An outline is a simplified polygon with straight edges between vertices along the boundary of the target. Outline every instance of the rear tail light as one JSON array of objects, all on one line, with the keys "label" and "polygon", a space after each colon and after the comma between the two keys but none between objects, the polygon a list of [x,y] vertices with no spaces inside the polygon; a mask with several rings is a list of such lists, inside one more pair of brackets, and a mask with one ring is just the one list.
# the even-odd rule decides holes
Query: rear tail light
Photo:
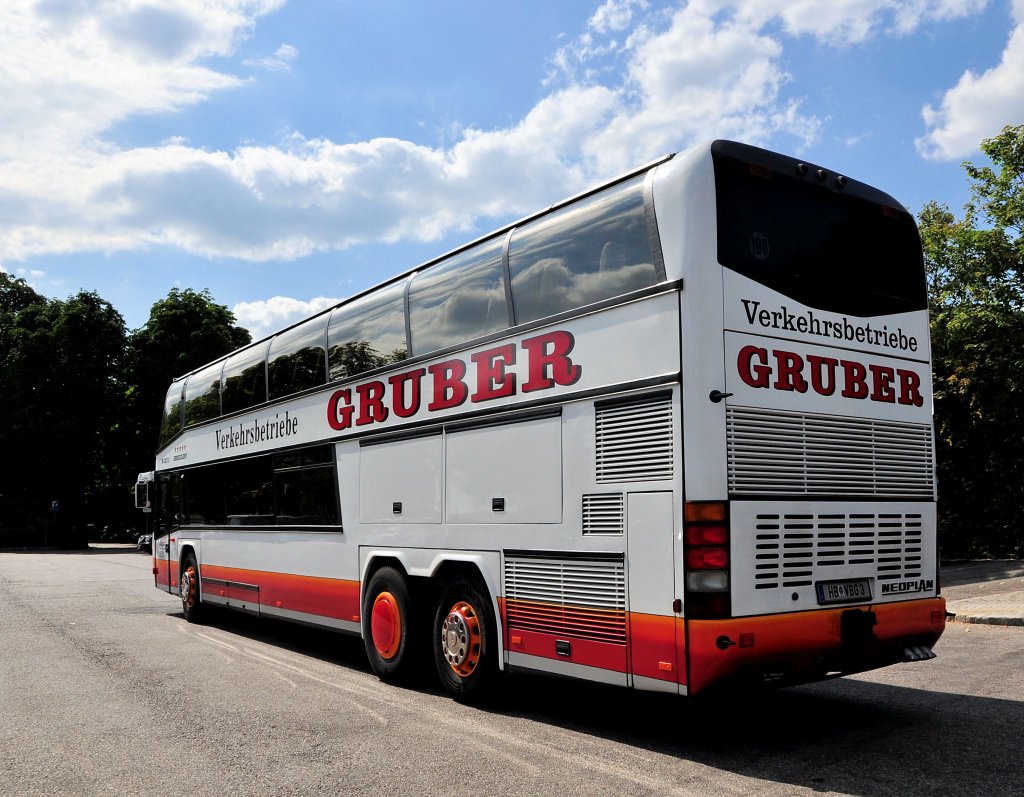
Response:
[{"label": "rear tail light", "polygon": [[723,547],[690,547],[686,553],[686,565],[689,570],[710,570],[723,571],[728,568],[728,550]]},{"label": "rear tail light", "polygon": [[716,619],[730,616],[729,539],[728,506],[726,502],[687,502],[684,507],[684,560],[685,566],[686,616],[699,619]]}]

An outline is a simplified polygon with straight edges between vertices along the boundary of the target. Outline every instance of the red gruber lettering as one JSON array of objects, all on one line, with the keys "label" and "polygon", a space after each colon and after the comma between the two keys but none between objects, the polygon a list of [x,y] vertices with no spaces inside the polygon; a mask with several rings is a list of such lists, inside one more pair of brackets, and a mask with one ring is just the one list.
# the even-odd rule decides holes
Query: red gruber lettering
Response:
[{"label": "red gruber lettering", "polygon": [[428,369],[433,379],[433,399],[428,405],[428,410],[432,412],[438,410],[459,406],[465,402],[468,394],[468,389],[464,381],[464,377],[466,373],[466,363],[456,358],[429,366]]},{"label": "red gruber lettering", "polygon": [[[749,386],[755,388],[768,388],[771,374],[771,367],[767,365],[768,354],[766,349],[748,344],[740,350],[737,364],[738,372],[742,381]],[[755,357],[759,360],[757,364],[753,362]]]},{"label": "red gruber lettering", "polygon": [[893,382],[895,375],[895,370],[890,367],[872,364],[868,366],[872,376],[872,387],[871,400],[879,402],[894,403],[896,399],[896,394],[893,386]]},{"label": "red gruber lettering", "polygon": [[332,394],[328,402],[328,422],[333,430],[342,431],[350,427],[355,408],[351,404],[351,392],[347,387],[336,391]]},{"label": "red gruber lettering", "polygon": [[900,392],[899,403],[919,407],[923,405],[924,400],[920,390],[921,384],[921,377],[914,371],[902,369],[898,369],[897,372],[900,384]]},{"label": "red gruber lettering", "polygon": [[529,364],[528,378],[521,388],[524,393],[550,388],[556,385],[568,386],[576,383],[582,377],[582,368],[572,362],[569,356],[575,345],[575,340],[572,334],[566,331],[556,331],[523,340],[520,345],[527,351]]},{"label": "red gruber lettering", "polygon": [[[388,381],[391,388],[392,398],[392,410],[397,417],[404,418],[412,417],[419,411],[421,402],[421,381],[426,372],[422,367],[411,371],[401,373],[391,376]],[[410,396],[407,404],[405,398],[405,382],[410,384]]]},{"label": "red gruber lettering", "polygon": [[[402,419],[414,417],[422,412],[426,393],[430,400],[425,407],[430,412],[458,407],[470,399],[474,404],[517,395],[520,379],[511,368],[516,362],[520,346],[528,357],[527,376],[521,387],[522,392],[575,384],[582,377],[582,367],[574,363],[570,356],[575,344],[573,335],[566,331],[555,331],[474,353],[466,360],[455,358],[336,390],[331,395],[327,404],[328,425],[335,431],[383,423],[393,416]],[[470,362],[475,370],[475,377],[467,377]],[[429,374],[430,385],[425,388],[424,383]]]},{"label": "red gruber lettering", "polygon": [[842,397],[857,399],[867,398],[869,392],[866,380],[867,370],[864,365],[855,361],[843,360],[839,362],[843,368],[845,385],[841,393]]},{"label": "red gruber lettering", "polygon": [[742,382],[752,388],[807,393],[808,385],[815,394],[831,397],[841,385],[840,395],[845,398],[860,400],[869,398],[879,403],[897,403],[909,406],[923,406],[922,379],[916,371],[877,364],[865,364],[852,360],[841,360],[831,357],[809,354],[805,356],[785,350],[772,350],[754,345],[746,345],[740,348],[737,358],[737,372]]},{"label": "red gruber lettering", "polygon": [[386,421],[389,413],[388,409],[384,406],[385,384],[377,380],[361,384],[356,387],[356,392],[359,399],[359,413],[355,424],[359,426]]},{"label": "red gruber lettering", "polygon": [[816,355],[807,355],[807,361],[810,367],[811,386],[815,393],[825,396],[830,396],[834,394],[836,387],[836,368],[838,359]]},{"label": "red gruber lettering", "polygon": [[807,383],[802,374],[804,363],[802,356],[792,352],[777,350],[773,352],[777,363],[775,389],[787,391],[806,392],[807,388]]},{"label": "red gruber lettering", "polygon": [[477,387],[471,398],[471,402],[476,403],[502,397],[514,395],[516,388],[515,373],[506,373],[506,366],[514,365],[516,361],[516,349],[512,343],[497,348],[474,354],[470,358],[476,366]]}]

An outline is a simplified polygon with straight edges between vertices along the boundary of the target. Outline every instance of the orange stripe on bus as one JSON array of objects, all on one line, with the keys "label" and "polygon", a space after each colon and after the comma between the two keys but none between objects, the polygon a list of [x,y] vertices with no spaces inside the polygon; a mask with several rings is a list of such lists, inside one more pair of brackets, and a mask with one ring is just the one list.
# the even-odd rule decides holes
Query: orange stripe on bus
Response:
[{"label": "orange stripe on bus", "polygon": [[360,613],[359,603],[360,581],[235,568],[217,565],[206,564],[201,567],[201,574],[204,579],[212,579],[253,585],[259,588],[258,598],[260,605],[281,608],[290,611],[348,621],[353,621]]}]

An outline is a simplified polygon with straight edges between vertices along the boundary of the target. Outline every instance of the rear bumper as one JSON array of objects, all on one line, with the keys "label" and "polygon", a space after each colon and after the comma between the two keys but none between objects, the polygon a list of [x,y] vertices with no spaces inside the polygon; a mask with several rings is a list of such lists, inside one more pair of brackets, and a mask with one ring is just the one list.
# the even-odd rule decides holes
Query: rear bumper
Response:
[{"label": "rear bumper", "polygon": [[791,685],[868,670],[907,660],[907,647],[931,648],[943,633],[945,626],[945,599],[938,598],[873,605],[851,606],[804,612],[718,620],[691,620],[687,622],[688,694],[695,695],[726,683]]}]

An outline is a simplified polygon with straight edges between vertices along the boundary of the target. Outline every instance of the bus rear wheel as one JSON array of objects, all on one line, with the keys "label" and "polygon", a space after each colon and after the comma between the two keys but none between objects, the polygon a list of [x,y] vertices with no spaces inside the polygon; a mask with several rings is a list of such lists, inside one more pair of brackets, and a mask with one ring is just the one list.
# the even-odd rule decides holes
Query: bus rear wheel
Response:
[{"label": "bus rear wheel", "polygon": [[192,553],[188,553],[182,562],[181,573],[179,579],[179,591],[182,603],[183,614],[187,622],[194,623],[200,622],[205,614],[205,608],[201,602],[199,569],[196,558]]},{"label": "bus rear wheel", "polygon": [[434,620],[432,646],[437,670],[443,687],[455,699],[467,702],[483,697],[490,691],[497,676],[497,653],[496,626],[490,600],[473,579],[460,576],[447,585],[442,591],[438,601]]},{"label": "bus rear wheel", "polygon": [[400,683],[408,679],[413,668],[410,637],[412,629],[412,613],[408,586],[404,575],[394,567],[384,566],[377,570],[370,579],[364,597],[362,616],[362,630],[366,652],[372,669],[381,680],[390,683]]}]

